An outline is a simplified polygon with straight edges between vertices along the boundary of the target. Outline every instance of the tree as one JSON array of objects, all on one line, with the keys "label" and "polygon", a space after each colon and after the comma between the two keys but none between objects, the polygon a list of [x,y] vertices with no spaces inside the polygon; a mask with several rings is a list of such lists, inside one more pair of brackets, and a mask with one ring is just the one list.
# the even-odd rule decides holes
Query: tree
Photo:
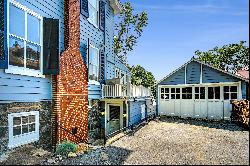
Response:
[{"label": "tree", "polygon": [[133,50],[136,45],[138,38],[142,35],[143,31],[143,28],[147,26],[148,24],[148,17],[146,12],[142,12],[140,13],[134,14],[134,10],[130,3],[128,2],[127,2],[122,5],[122,12],[119,14],[117,22],[115,26],[114,49],[115,53],[121,61],[125,64],[127,63],[127,56],[128,52]]},{"label": "tree", "polygon": [[224,45],[223,47],[219,48],[220,47],[215,47],[214,49],[204,52],[198,50],[194,52],[197,56],[197,59],[213,66],[217,68],[219,68],[229,72],[234,73],[238,70],[244,68],[249,68],[249,47],[245,45],[246,41],[240,41],[239,44],[234,44]]},{"label": "tree", "polygon": [[151,88],[152,93],[155,97],[156,95],[156,90],[155,86],[156,82],[154,75],[150,72],[145,70],[142,66],[138,65],[135,66],[129,67],[128,67],[131,73],[131,84],[136,85],[141,85],[148,88]]}]

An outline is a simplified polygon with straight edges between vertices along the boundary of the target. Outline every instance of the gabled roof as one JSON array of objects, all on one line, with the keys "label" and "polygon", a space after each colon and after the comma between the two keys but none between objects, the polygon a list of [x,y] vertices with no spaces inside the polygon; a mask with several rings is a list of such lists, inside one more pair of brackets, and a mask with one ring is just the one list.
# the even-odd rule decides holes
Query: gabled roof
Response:
[{"label": "gabled roof", "polygon": [[247,82],[249,82],[249,79],[244,77],[240,75],[236,75],[231,73],[215,67],[205,63],[194,58],[192,58],[192,59],[177,69],[165,77],[156,83],[158,84],[160,83],[175,73],[181,69],[186,66],[190,63],[192,62],[196,62],[209,67],[221,72],[229,75],[233,77],[237,78],[241,80],[243,80]]}]

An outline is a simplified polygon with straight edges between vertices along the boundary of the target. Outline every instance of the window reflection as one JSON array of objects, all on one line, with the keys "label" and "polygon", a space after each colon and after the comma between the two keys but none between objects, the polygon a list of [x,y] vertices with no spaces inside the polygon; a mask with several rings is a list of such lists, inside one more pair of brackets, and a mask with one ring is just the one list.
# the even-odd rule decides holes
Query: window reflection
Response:
[{"label": "window reflection", "polygon": [[9,42],[9,64],[12,65],[22,67],[24,67],[24,42],[20,40],[10,37]]},{"label": "window reflection", "polygon": [[28,35],[27,33],[28,39],[29,41],[39,44],[40,42],[40,30],[39,32],[40,23],[39,19],[35,17],[28,14],[27,17],[27,31]]},{"label": "window reflection", "polygon": [[39,68],[40,62],[39,63],[40,58],[40,48],[39,46],[35,46],[30,44],[27,44],[26,55],[26,66],[27,68],[39,70],[40,66]]},{"label": "window reflection", "polygon": [[25,36],[25,12],[20,9],[16,7],[11,4],[10,3],[9,20],[10,30],[9,30],[11,34],[16,35],[16,36],[24,38]]}]

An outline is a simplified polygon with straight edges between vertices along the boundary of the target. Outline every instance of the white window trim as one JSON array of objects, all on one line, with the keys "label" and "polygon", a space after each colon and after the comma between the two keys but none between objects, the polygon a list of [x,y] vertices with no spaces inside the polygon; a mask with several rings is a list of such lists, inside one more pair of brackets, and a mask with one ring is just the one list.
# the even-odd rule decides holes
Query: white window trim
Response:
[{"label": "white window trim", "polygon": [[[39,111],[33,111],[29,112],[13,113],[12,113],[8,115],[8,119],[9,133],[9,137],[8,148],[13,148],[22,145],[37,141],[39,140]],[[31,115],[35,115],[35,131],[33,132],[28,133],[19,135],[14,137],[13,134],[13,118],[15,117],[28,116]]]},{"label": "white window trim", "polygon": [[[14,0],[7,0],[7,20],[9,20],[9,10],[10,4],[11,4],[25,12],[25,32],[27,32],[27,14],[29,14],[39,19],[40,21],[40,44],[35,43],[31,42],[29,43],[35,44],[40,46],[40,70],[36,70],[23,67],[13,66],[14,65],[9,65],[9,57],[8,59],[8,69],[5,69],[5,73],[22,75],[29,76],[45,78],[45,75],[42,74],[43,68],[43,57],[42,59],[43,51],[43,17],[40,15],[29,9],[25,6],[19,3]],[[14,35],[9,33],[9,21],[7,21],[7,38],[8,56],[9,56],[9,40],[10,36],[17,37]],[[25,33],[25,39],[18,37],[17,38],[30,42],[27,40],[27,33]],[[24,62],[26,65],[26,50],[25,48],[24,57]]]},{"label": "white window trim", "polygon": [[[100,12],[99,9],[99,0],[96,0],[97,5],[96,3],[97,9],[96,7],[97,17],[96,24],[93,23],[89,17],[87,18],[88,22],[94,26],[95,28],[99,29],[99,21],[100,23],[99,12]],[[89,0],[88,1],[88,9],[90,5],[93,7],[90,3]],[[89,8],[88,11],[90,12]],[[90,16],[90,13],[89,14]]]},{"label": "white window trim", "polygon": [[[90,48],[88,49],[96,49],[98,54],[97,58],[98,56],[98,66],[97,64],[98,70],[98,75],[97,73],[98,80],[99,80],[100,70],[100,66],[99,68],[100,64],[100,54],[99,49],[91,44],[89,46]],[[94,80],[89,79],[89,84],[100,85],[99,81]],[[88,63],[90,66],[90,59],[88,59]],[[90,58],[90,54],[88,57]],[[89,76],[89,73],[88,74]]]}]

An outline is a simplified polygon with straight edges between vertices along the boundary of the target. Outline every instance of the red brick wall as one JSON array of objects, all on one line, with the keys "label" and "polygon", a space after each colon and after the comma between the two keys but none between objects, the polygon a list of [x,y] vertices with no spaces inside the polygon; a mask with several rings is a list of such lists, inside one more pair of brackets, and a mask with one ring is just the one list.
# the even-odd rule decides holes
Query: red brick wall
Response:
[{"label": "red brick wall", "polygon": [[[55,84],[56,84],[54,96],[55,102],[54,110],[56,111],[57,127],[57,141],[61,142],[64,140],[69,140],[78,143],[88,140],[88,92],[87,85],[88,87],[87,74],[87,68],[84,62],[80,53],[80,0],[65,0],[65,43],[66,51],[64,51],[60,57],[60,74],[56,78]],[[75,135],[71,134],[73,128],[77,128],[77,132]]]}]

